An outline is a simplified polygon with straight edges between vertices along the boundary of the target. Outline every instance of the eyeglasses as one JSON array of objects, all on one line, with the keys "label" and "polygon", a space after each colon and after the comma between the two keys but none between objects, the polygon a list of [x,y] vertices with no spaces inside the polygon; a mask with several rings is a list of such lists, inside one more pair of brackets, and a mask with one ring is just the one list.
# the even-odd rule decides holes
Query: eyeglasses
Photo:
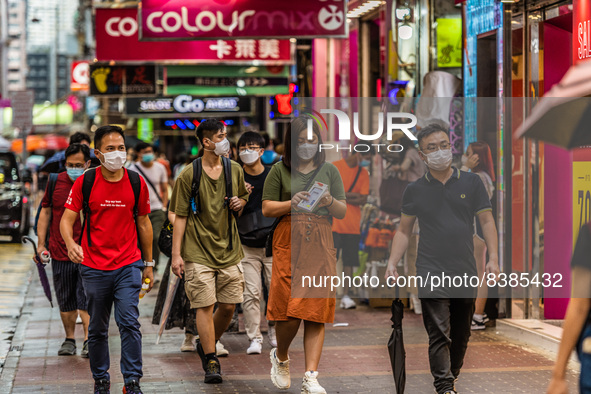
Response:
[{"label": "eyeglasses", "polygon": [[421,149],[422,152],[427,153],[431,153],[436,151],[440,149],[441,150],[447,150],[451,148],[451,144],[448,142],[442,142],[439,146],[435,144],[429,144],[423,149]]},{"label": "eyeglasses", "polygon": [[84,169],[85,167],[85,165],[84,164],[80,164],[70,165],[67,164],[65,167],[67,168],[65,169]]},{"label": "eyeglasses", "polygon": [[245,147],[243,146],[239,148],[239,152],[243,152],[247,150],[258,150],[262,148],[259,146],[251,146]]}]

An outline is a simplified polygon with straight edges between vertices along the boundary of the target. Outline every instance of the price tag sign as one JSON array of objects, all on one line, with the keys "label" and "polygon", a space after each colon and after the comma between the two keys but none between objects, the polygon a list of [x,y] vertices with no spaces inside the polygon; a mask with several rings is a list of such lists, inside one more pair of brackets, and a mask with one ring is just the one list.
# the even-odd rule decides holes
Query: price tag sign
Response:
[{"label": "price tag sign", "polygon": [[573,164],[573,247],[576,242],[580,228],[586,223],[591,220],[591,161],[575,161]]}]

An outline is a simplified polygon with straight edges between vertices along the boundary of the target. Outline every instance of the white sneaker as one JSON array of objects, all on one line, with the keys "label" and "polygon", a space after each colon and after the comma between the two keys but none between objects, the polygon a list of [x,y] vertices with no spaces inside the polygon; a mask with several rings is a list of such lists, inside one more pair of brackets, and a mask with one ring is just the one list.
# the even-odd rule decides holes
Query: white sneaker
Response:
[{"label": "white sneaker", "polygon": [[316,371],[307,371],[304,376],[301,390],[301,394],[326,394],[326,390],[319,384],[317,380],[318,372]]},{"label": "white sneaker", "polygon": [[216,356],[219,357],[225,357],[229,355],[229,351],[225,349],[224,345],[218,340],[216,343]]},{"label": "white sneaker", "polygon": [[270,374],[272,382],[276,388],[283,390],[286,390],[290,388],[291,382],[289,368],[289,360],[281,362],[277,359],[276,353],[277,349],[273,348],[270,353],[270,358],[272,366]]},{"label": "white sneaker", "polygon": [[420,315],[422,314],[422,311],[421,302],[417,295],[413,294],[411,294],[411,300],[415,314]]},{"label": "white sneaker", "polygon": [[356,303],[347,295],[346,295],[342,297],[340,304],[340,308],[345,309],[352,309],[356,308]]},{"label": "white sneaker", "polygon": [[277,347],[277,342],[275,325],[268,327],[268,336],[269,342],[272,347]]},{"label": "white sneaker", "polygon": [[252,340],[250,345],[246,351],[247,354],[261,354],[262,350],[262,342],[263,342],[262,338],[256,338]]},{"label": "white sneaker", "polygon": [[182,352],[193,352],[196,350],[195,345],[195,337],[193,334],[185,333],[185,338],[180,348],[181,353]]}]

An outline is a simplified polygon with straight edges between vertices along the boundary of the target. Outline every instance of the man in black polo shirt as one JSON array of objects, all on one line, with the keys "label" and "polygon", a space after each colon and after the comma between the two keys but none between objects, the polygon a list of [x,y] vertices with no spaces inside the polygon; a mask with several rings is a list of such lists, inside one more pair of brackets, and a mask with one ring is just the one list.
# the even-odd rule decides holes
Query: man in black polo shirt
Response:
[{"label": "man in black polo shirt", "polygon": [[476,264],[473,255],[473,233],[474,217],[477,216],[482,226],[489,255],[485,273],[498,275],[497,234],[492,214],[490,201],[482,182],[477,175],[460,171],[451,165],[452,159],[451,146],[446,131],[435,123],[422,129],[417,135],[420,155],[429,168],[427,174],[407,187],[404,194],[401,221],[393,242],[386,277],[397,277],[396,265],[406,250],[415,220],[420,219],[420,238],[416,265],[418,276],[429,281],[422,286],[418,283],[425,327],[429,336],[429,360],[435,388],[439,394],[455,393],[454,383],[460,372],[471,331],[471,321],[474,309],[474,300],[478,286],[466,284],[456,287],[446,283],[431,289],[433,277],[445,275],[451,277],[477,276]]}]

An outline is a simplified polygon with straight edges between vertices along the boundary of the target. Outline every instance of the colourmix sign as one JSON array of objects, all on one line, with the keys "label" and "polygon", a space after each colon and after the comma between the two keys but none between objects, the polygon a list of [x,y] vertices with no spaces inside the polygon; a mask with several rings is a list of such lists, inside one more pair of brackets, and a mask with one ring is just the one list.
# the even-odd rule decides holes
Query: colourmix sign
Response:
[{"label": "colourmix sign", "polygon": [[268,0],[141,0],[139,10],[139,17],[141,22],[140,33],[140,40],[184,40],[225,39],[268,37],[297,38],[346,37],[347,32],[346,11],[346,0],[300,0],[296,2]]},{"label": "colourmix sign", "polygon": [[293,47],[288,39],[281,39],[265,37],[260,39],[192,41],[144,42],[139,41],[137,16],[139,12],[134,8],[96,8],[96,56],[99,61],[152,62],[175,63],[180,62],[194,64],[214,63],[251,64],[255,62],[259,64],[293,64]]}]

